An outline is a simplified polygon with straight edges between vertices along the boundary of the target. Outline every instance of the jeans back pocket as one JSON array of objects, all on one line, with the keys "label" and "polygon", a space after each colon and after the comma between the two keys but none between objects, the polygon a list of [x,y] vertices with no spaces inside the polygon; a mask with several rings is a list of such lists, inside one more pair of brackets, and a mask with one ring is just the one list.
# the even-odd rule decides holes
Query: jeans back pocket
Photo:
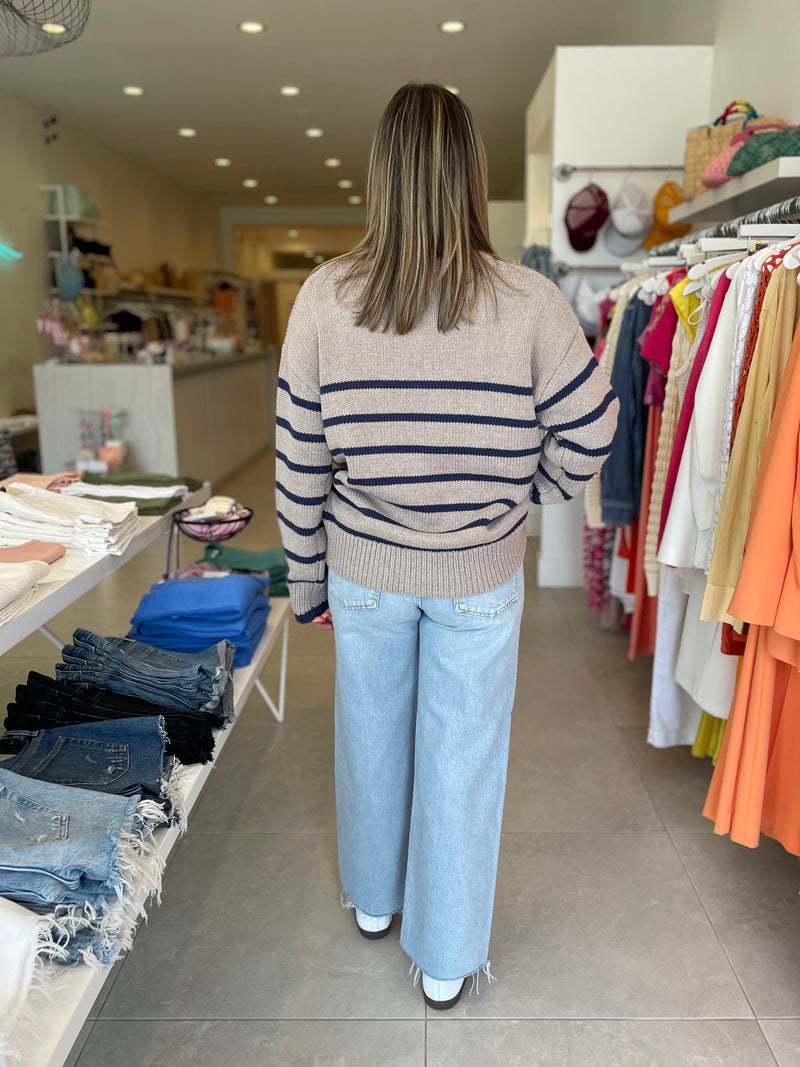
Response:
[{"label": "jeans back pocket", "polygon": [[501,614],[517,601],[519,594],[519,588],[520,574],[515,574],[511,579],[494,589],[484,593],[473,596],[454,599],[453,603],[454,609],[457,614],[480,618],[492,618]]},{"label": "jeans back pocket", "polygon": [[51,809],[0,782],[0,838],[12,847],[39,844],[47,844],[68,838],[69,814]]},{"label": "jeans back pocket", "polygon": [[379,607],[380,599],[380,592],[354,583],[329,570],[328,575],[328,591],[346,610],[375,610]]},{"label": "jeans back pocket", "polygon": [[126,774],[130,766],[129,745],[83,738],[61,736],[56,741],[49,753],[31,770],[30,775],[57,784],[76,786],[107,786]]}]

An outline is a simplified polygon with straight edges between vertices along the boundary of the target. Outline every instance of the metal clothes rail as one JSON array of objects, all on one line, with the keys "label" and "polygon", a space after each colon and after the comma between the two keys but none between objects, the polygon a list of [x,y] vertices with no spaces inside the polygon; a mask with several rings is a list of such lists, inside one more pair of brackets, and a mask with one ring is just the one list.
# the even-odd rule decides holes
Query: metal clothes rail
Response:
[{"label": "metal clothes rail", "polygon": [[649,251],[650,257],[673,255],[678,253],[682,245],[695,242],[701,238],[724,237],[738,237],[739,226],[757,224],[800,223],[800,195],[770,206],[705,229],[697,233],[656,246]]},{"label": "metal clothes rail", "polygon": [[628,173],[682,172],[684,168],[683,163],[674,165],[598,165],[594,166],[586,165],[574,165],[562,163],[554,168],[554,177],[559,181],[567,181],[575,172],[598,173],[617,173],[624,174]]}]

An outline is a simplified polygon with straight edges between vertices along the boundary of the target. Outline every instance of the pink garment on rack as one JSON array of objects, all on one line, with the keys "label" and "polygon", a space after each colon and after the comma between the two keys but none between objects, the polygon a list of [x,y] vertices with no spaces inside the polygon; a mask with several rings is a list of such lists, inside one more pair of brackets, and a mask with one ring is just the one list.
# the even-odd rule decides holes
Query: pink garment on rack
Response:
[{"label": "pink garment on rack", "polygon": [[644,567],[645,547],[652,486],[662,414],[662,407],[654,405],[650,409],[648,421],[641,502],[640,506],[638,535],[636,543],[636,553],[633,566],[635,604],[631,622],[628,657],[631,661],[639,654],[654,654],[657,625],[658,597],[648,595]]},{"label": "pink garment on rack", "polygon": [[709,309],[707,326],[699,346],[689,375],[685,397],[681,407],[675,441],[672,450],[666,481],[661,515],[659,535],[659,546],[664,533],[684,449],[693,412],[697,387],[718,322],[725,297],[731,284],[731,280],[725,272],[717,284]]},{"label": "pink garment on rack", "polygon": [[57,543],[44,542],[33,540],[20,545],[8,547],[0,547],[0,563],[20,563],[38,561],[51,564],[65,555],[66,549],[64,545]]}]

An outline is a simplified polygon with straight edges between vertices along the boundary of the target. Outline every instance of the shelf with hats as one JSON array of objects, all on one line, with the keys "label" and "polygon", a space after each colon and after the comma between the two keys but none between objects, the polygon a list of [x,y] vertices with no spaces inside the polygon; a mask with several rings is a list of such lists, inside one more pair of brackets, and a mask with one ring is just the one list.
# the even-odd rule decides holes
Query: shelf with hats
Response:
[{"label": "shelf with hats", "polygon": [[734,178],[720,186],[672,208],[669,214],[669,224],[683,222],[715,222],[750,213],[774,203],[800,194],[800,157],[782,157],[771,161],[739,177]]}]

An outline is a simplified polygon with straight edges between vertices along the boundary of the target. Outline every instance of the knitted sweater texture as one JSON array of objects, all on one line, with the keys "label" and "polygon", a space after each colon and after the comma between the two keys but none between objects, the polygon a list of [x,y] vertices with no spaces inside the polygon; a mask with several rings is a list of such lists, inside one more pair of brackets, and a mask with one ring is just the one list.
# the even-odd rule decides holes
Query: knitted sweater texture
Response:
[{"label": "knitted sweater texture", "polygon": [[577,495],[601,467],[610,450],[619,404],[583,335],[571,307],[555,285],[527,267],[500,262],[494,299],[480,298],[469,323],[447,333],[438,332],[436,296],[415,329],[404,336],[354,326],[357,288],[338,299],[335,280],[342,266],[335,261],[318,268],[303,285],[290,317],[280,365],[276,437],[276,500],[280,530],[289,563],[289,586],[294,614],[305,623],[327,609],[327,567],[349,580],[381,591],[424,597],[465,597],[485,592],[507,581],[521,565],[527,541],[526,519],[530,503],[558,503]]}]

